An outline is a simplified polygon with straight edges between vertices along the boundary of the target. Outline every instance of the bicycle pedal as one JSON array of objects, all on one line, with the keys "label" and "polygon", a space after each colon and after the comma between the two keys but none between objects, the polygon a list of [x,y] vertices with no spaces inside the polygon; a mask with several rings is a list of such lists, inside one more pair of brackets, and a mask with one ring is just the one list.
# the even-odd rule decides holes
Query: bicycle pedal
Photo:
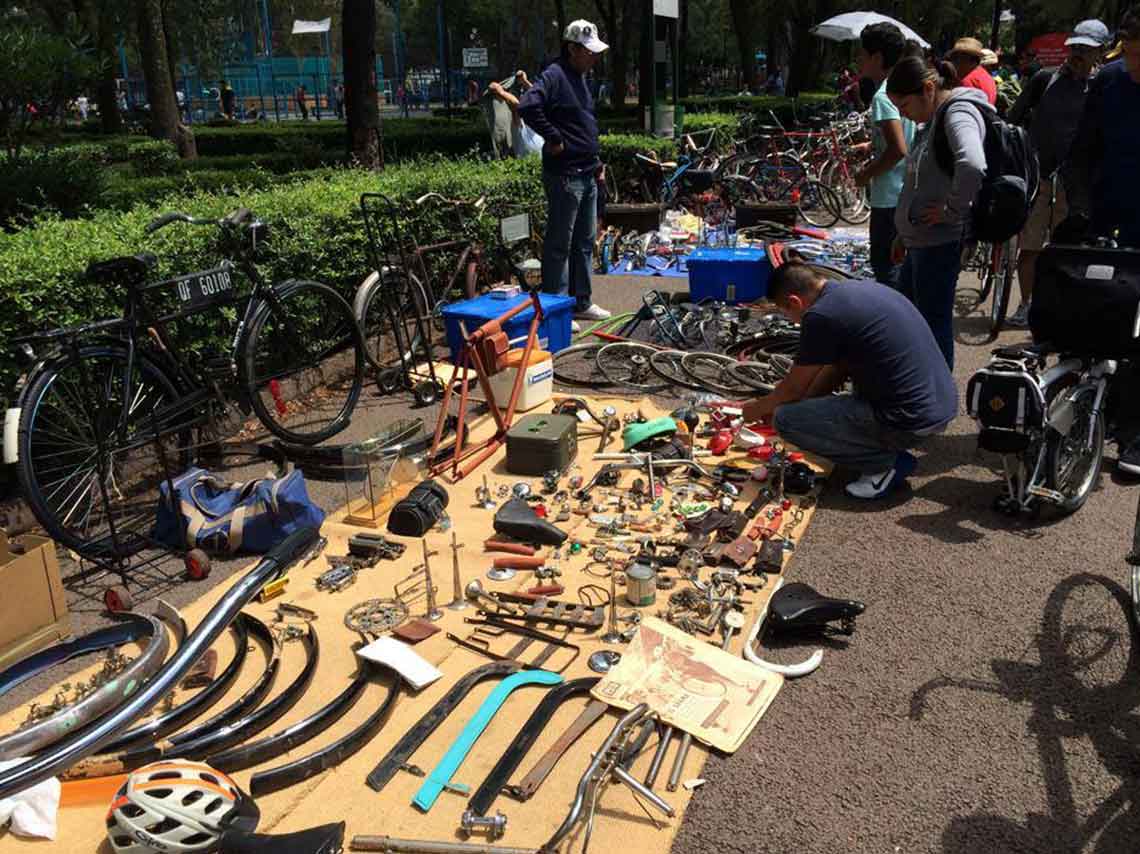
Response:
[{"label": "bicycle pedal", "polygon": [[1031,486],[1027,488],[1027,493],[1036,497],[1051,501],[1052,503],[1060,504],[1064,502],[1065,498],[1063,494],[1057,491],[1037,486]]}]

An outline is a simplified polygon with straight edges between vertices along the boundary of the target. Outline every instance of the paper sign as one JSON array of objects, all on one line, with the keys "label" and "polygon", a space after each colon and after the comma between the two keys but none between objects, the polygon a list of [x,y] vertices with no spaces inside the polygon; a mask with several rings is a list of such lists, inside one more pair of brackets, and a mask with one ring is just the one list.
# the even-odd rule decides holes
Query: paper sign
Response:
[{"label": "paper sign", "polygon": [[395,670],[418,691],[442,677],[442,672],[420,656],[408,645],[391,637],[385,636],[357,650],[357,655],[370,661],[387,666]]},{"label": "paper sign", "polygon": [[620,661],[591,692],[594,697],[626,711],[644,702],[667,723],[724,752],[735,752],[756,725],[782,686],[783,677],[719,649],[656,618],[645,618]]}]

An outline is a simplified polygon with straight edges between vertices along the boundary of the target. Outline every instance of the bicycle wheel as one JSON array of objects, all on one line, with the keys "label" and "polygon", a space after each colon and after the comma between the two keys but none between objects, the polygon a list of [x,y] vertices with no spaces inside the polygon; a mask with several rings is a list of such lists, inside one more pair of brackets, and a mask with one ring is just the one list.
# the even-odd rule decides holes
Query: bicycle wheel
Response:
[{"label": "bicycle wheel", "polygon": [[377,382],[382,392],[390,393],[399,385],[403,363],[420,361],[431,349],[431,307],[429,294],[414,273],[405,275],[398,271],[390,271],[382,277],[376,273],[371,274],[358,290],[354,300],[354,313],[362,331],[365,357],[376,373]]},{"label": "bicycle wheel", "polygon": [[126,557],[142,549],[147,543],[158,499],[158,487],[166,476],[178,476],[189,464],[196,411],[176,408],[183,396],[163,369],[139,353],[128,370],[127,351],[118,345],[87,346],[46,363],[31,376],[23,399],[18,429],[18,477],[22,493],[36,519],[53,539],[89,558]]},{"label": "bicycle wheel", "polygon": [[990,318],[989,341],[996,339],[1003,327],[1008,308],[1014,273],[1012,251],[1012,240],[994,247],[991,257],[990,277],[991,281],[989,285],[992,290],[992,299],[990,309]]},{"label": "bicycle wheel", "polygon": [[604,388],[610,385],[609,381],[598,368],[596,358],[603,345],[590,343],[591,344],[578,344],[554,353],[553,362],[554,379],[559,383],[566,385],[590,388]]},{"label": "bicycle wheel", "polygon": [[615,385],[645,392],[654,392],[663,390],[669,387],[669,383],[656,375],[650,366],[650,361],[656,349],[642,344],[627,342],[618,342],[605,345],[597,352],[596,359],[597,367],[609,382]]},{"label": "bicycle wheel", "polygon": [[691,379],[681,366],[681,362],[687,351],[677,350],[662,350],[654,353],[650,358],[650,366],[654,373],[672,385],[698,391],[703,390],[702,386]]},{"label": "bicycle wheel", "polygon": [[866,188],[858,186],[849,172],[845,171],[837,161],[829,161],[820,172],[820,181],[835,193],[840,203],[840,216],[846,222],[853,225],[862,224],[870,218],[871,209]]},{"label": "bicycle wheel", "polygon": [[691,380],[699,385],[704,389],[728,396],[747,394],[753,390],[748,384],[738,381],[728,370],[737,360],[729,356],[714,353],[694,352],[685,355],[681,360],[681,367]]},{"label": "bicycle wheel", "polygon": [[831,228],[839,221],[842,207],[839,199],[830,188],[815,180],[804,180],[785,193],[784,199],[796,205],[801,218],[808,224],[818,228]]},{"label": "bicycle wheel", "polygon": [[1045,469],[1047,486],[1064,496],[1059,508],[1063,513],[1070,514],[1082,507],[1096,484],[1103,462],[1104,452],[1105,424],[1103,412],[1098,410],[1093,416],[1096,394],[1096,388],[1089,386],[1077,390],[1071,394],[1067,390],[1061,393],[1068,397],[1067,404],[1073,407],[1072,428],[1065,436],[1050,428],[1047,436]]},{"label": "bicycle wheel", "polygon": [[297,281],[284,286],[254,317],[247,338],[239,345],[245,389],[255,413],[268,430],[283,440],[313,445],[340,432],[349,424],[362,387],[365,349],[360,328],[347,302],[330,288],[317,282]]}]

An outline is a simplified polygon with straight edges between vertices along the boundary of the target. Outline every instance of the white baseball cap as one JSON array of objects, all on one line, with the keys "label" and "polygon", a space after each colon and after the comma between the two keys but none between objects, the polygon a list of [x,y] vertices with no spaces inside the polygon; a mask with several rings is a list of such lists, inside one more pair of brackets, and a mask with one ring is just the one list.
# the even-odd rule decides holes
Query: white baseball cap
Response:
[{"label": "white baseball cap", "polygon": [[1096,19],[1089,19],[1080,22],[1075,27],[1071,35],[1065,42],[1065,46],[1081,45],[1093,47],[1106,47],[1111,40],[1110,32],[1104,23]]},{"label": "white baseball cap", "polygon": [[594,53],[601,53],[610,47],[598,37],[596,25],[586,20],[580,19],[570,23],[564,31],[563,40],[567,42],[578,43]]}]

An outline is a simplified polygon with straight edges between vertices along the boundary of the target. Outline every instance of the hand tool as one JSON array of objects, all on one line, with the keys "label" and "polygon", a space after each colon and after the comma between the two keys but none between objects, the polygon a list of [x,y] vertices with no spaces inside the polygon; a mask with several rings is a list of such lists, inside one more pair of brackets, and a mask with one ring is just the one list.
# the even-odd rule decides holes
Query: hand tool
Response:
[{"label": "hand tool", "polygon": [[468,606],[462,586],[458,553],[462,546],[458,544],[456,534],[453,529],[451,540],[451,547],[453,555],[453,600],[446,606],[451,610],[465,610]]}]

